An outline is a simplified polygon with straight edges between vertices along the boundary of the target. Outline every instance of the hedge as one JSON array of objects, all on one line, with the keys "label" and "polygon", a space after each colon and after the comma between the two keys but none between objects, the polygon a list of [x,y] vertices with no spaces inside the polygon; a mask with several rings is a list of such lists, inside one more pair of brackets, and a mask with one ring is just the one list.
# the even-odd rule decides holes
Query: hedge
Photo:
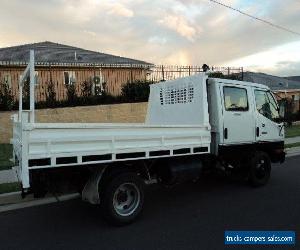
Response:
[{"label": "hedge", "polygon": [[[148,101],[150,90],[150,85],[154,82],[147,81],[143,81],[129,82],[125,84],[121,87],[121,95],[117,96],[114,96],[108,93],[104,90],[100,95],[92,95],[92,83],[86,81],[80,84],[81,90],[80,96],[75,92],[75,84],[65,86],[66,90],[67,98],[61,101],[56,100],[56,94],[53,82],[48,82],[45,94],[45,101],[40,101],[35,103],[36,109],[53,108],[83,106],[93,105],[110,104],[142,102]],[[18,110],[19,102],[14,99],[11,89],[5,84],[0,84],[0,111]],[[29,84],[25,82],[23,89],[23,109],[29,109]]]}]

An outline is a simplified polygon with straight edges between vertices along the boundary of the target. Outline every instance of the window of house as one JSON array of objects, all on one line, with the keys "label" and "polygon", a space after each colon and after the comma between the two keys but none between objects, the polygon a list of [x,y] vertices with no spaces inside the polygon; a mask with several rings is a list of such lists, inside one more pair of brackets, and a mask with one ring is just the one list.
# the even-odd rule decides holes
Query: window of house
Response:
[{"label": "window of house", "polygon": [[75,83],[76,82],[76,78],[75,73],[74,71],[65,71],[64,74],[64,81],[65,85],[71,85]]},{"label": "window of house", "polygon": [[223,92],[224,92],[224,96],[225,110],[228,111],[245,111],[249,110],[248,103],[247,90],[243,88],[233,87],[224,87]]},{"label": "window of house", "polygon": [[3,77],[3,83],[6,84],[10,89],[11,87],[11,75],[9,74],[5,74]]},{"label": "window of house", "polygon": [[255,95],[256,107],[259,113],[271,120],[275,121],[278,120],[279,116],[278,105],[270,91],[256,90],[255,91]]},{"label": "window of house", "polygon": [[91,77],[92,85],[92,94],[95,95],[102,95],[102,94],[105,90],[106,85],[104,77],[102,73],[102,72],[101,68],[98,72],[97,71],[93,77]]}]

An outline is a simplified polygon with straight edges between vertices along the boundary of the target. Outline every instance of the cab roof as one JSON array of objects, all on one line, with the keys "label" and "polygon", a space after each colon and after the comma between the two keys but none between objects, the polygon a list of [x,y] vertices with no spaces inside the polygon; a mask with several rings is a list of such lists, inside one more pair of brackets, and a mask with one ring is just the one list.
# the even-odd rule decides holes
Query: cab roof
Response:
[{"label": "cab roof", "polygon": [[262,89],[269,90],[271,89],[268,86],[261,84],[250,82],[234,80],[229,79],[217,78],[208,78],[210,79],[217,83],[226,83],[234,85],[244,86],[246,86],[244,87],[249,86]]}]

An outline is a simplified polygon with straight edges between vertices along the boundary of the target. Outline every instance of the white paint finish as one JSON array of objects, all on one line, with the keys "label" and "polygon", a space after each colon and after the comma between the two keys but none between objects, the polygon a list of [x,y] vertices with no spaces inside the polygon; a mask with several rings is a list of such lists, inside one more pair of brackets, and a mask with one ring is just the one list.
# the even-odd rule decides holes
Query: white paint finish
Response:
[{"label": "white paint finish", "polygon": [[34,51],[32,50],[30,50],[30,123],[34,123],[35,121],[35,85],[35,64]]},{"label": "white paint finish", "polygon": [[270,89],[268,86],[261,84],[251,82],[243,81],[233,80],[227,79],[211,78],[209,79],[212,80],[216,82],[220,82],[225,84],[229,84],[242,87],[250,87],[263,89],[267,90],[271,90]]},{"label": "white paint finish", "polygon": [[223,112],[222,108],[221,95],[219,87],[218,79],[211,78],[209,79],[208,80],[208,86],[207,92],[208,90],[208,102],[209,120],[211,127],[211,152],[216,155],[218,155],[218,146],[222,141],[223,143]]},{"label": "white paint finish", "polygon": [[[150,120],[145,124],[120,123],[116,124],[108,123],[103,124],[93,123],[34,123],[34,118],[31,114],[35,112],[33,105],[29,113],[22,111],[22,117],[21,122],[14,122],[13,131],[14,136],[12,140],[16,157],[19,159],[18,174],[24,188],[29,188],[29,169],[51,168],[56,167],[74,165],[84,165],[109,162],[164,157],[162,156],[151,156],[150,151],[169,150],[169,156],[177,156],[174,152],[175,149],[188,148],[191,152],[183,155],[209,153],[210,151],[210,126],[208,120],[205,75],[201,75],[185,80],[184,84],[193,84],[192,90],[194,94],[187,96],[186,92],[182,100],[189,98],[189,102],[185,103],[170,104],[166,109],[161,105],[154,110],[150,110],[147,116]],[[42,166],[28,166],[28,161],[34,159],[41,159],[44,158],[50,158],[50,165]],[[113,159],[92,161],[87,162],[83,160],[83,156],[100,155],[105,155],[110,154]],[[75,157],[76,163],[57,164],[57,158],[61,157]],[[132,153],[138,152],[145,154],[135,158],[128,156],[124,159],[120,159],[117,154]],[[183,84],[177,80],[166,83],[158,84],[161,88],[165,85],[170,86],[174,84],[179,87]],[[205,147],[209,150],[205,152],[194,153],[194,148]],[[152,98],[157,99],[156,94],[160,94],[152,87],[151,94]],[[160,122],[156,124],[155,116],[160,117]],[[186,116],[178,115],[177,111],[187,115]],[[171,112],[169,116],[166,116],[166,112]],[[161,110],[160,115],[157,109]]]},{"label": "white paint finish", "polygon": [[[255,106],[255,112],[254,110],[255,115],[255,119],[256,125],[259,129],[259,136],[256,136],[256,141],[260,142],[261,141],[265,142],[266,141],[283,141],[284,139],[284,135],[285,133],[283,124],[279,124],[269,119],[263,115],[259,113],[259,112]],[[255,97],[255,90],[262,90],[264,89],[255,88],[257,89],[253,89],[253,93],[254,103],[256,102]]]},{"label": "white paint finish", "polygon": [[22,145],[21,143],[22,150],[21,155],[21,159],[19,159],[20,165],[20,179],[22,183],[23,188],[28,188],[30,187],[29,172],[28,163],[29,159],[30,159],[28,150],[29,148],[28,140],[29,138],[28,131],[22,131]]},{"label": "white paint finish", "polygon": [[22,103],[23,93],[23,85],[29,75],[30,78],[30,86],[29,84],[30,92],[30,122],[34,124],[35,118],[34,119],[35,114],[34,109],[35,111],[35,96],[34,92],[35,88],[35,64],[34,51],[30,49],[29,62],[29,63],[21,76],[20,75],[19,82],[19,121],[21,121],[21,119],[23,111]]},{"label": "white paint finish", "polygon": [[[29,188],[29,169],[49,168],[65,166],[81,165],[163,157],[165,156],[151,156],[151,151],[168,150],[171,157],[177,157],[175,149],[189,149],[184,155],[210,153],[211,147],[214,154],[217,154],[218,144],[232,144],[251,143],[255,141],[255,118],[256,112],[252,89],[257,88],[269,89],[265,86],[258,84],[222,79],[209,79],[209,99],[207,95],[207,77],[204,73],[171,81],[151,85],[147,116],[145,124],[138,123],[134,124],[122,123],[115,124],[67,123],[34,123],[34,116],[34,79],[34,60],[32,51],[29,69],[30,73],[31,99],[31,108],[28,122],[28,115],[20,106],[21,121],[14,121],[12,142],[14,146],[14,153],[19,160],[18,175],[22,182],[24,188]],[[249,112],[227,112],[224,108],[223,85],[242,87],[246,89],[248,94]],[[50,159],[50,165],[44,166],[28,166],[28,161],[34,159],[42,159],[44,158]],[[111,159],[84,161],[84,156],[90,156],[95,155],[99,156],[107,154],[111,155]],[[57,159],[61,157],[72,157],[77,161],[70,163],[57,164]],[[119,154],[141,152],[136,159],[134,155],[127,155],[122,159]],[[193,153],[197,147],[204,147],[209,149],[205,152]],[[228,127],[228,139],[224,141],[223,128]],[[212,124],[213,141],[211,144],[211,128]],[[28,66],[25,73],[28,74]]]},{"label": "white paint finish", "polygon": [[284,139],[284,126],[282,129],[283,124],[278,124],[274,122],[257,112],[256,117],[256,126],[259,127],[259,135],[260,136],[256,137],[256,141],[283,141]]},{"label": "white paint finish", "polygon": [[[254,102],[251,91],[252,91],[251,87],[242,85],[231,84],[227,83],[219,82],[221,101],[223,108],[223,130],[227,129],[227,140],[224,136],[223,143],[226,144],[253,143],[255,140],[255,130],[254,107]],[[231,87],[239,89],[246,91],[248,100],[248,111],[230,111],[226,110],[224,100],[225,102],[224,95],[224,88]]]},{"label": "white paint finish", "polygon": [[156,127],[152,128],[145,125],[131,127],[127,126],[122,128],[121,124],[116,128],[112,127],[110,128],[105,125],[105,128],[95,128],[91,129],[83,127],[79,123],[77,129],[73,124],[73,128],[64,128],[60,126],[60,129],[42,128],[42,124],[38,124],[37,128],[28,131],[28,155],[29,159],[34,159],[43,158],[51,156],[60,157],[83,155],[123,153],[142,152],[190,147],[209,146],[210,142],[210,131],[206,128],[194,126],[195,127],[170,127],[166,126],[160,128]]},{"label": "white paint finish", "polygon": [[[262,141],[284,141],[284,129],[279,137],[279,132],[281,124],[278,124],[264,117],[257,111],[254,93],[255,89],[269,91],[271,90],[266,86],[259,84],[244,82],[221,79],[209,79],[209,97],[208,99],[209,103],[210,121],[212,128],[212,138],[211,153],[218,155],[218,144],[228,145],[233,144],[252,143]],[[226,111],[224,103],[223,88],[225,86],[232,86],[247,89],[248,100],[249,108],[249,112],[240,112]],[[260,126],[260,133],[262,130],[262,124],[266,124],[263,129],[268,133],[264,136],[256,137],[256,126]],[[228,127],[228,139],[224,139],[224,128]]]},{"label": "white paint finish", "polygon": [[19,116],[19,122],[21,122],[21,120],[23,107],[22,103],[23,105],[23,89],[21,77],[20,75],[19,86],[19,113],[18,118]]},{"label": "white paint finish", "polygon": [[203,73],[196,75],[182,78],[170,81],[154,84],[150,86],[151,90],[149,99],[148,110],[146,120],[146,124],[157,124],[159,125],[164,124],[169,125],[180,124],[209,126],[208,109],[206,83],[207,76]]},{"label": "white paint finish", "polygon": [[[21,155],[20,177],[24,188],[29,187],[28,160],[33,159],[50,158],[52,163],[48,166],[34,166],[30,169],[34,169],[75,165],[85,165],[89,164],[152,158],[160,157],[150,157],[150,151],[170,150],[170,156],[174,156],[174,150],[182,148],[190,148],[190,154],[194,154],[194,147],[207,147],[209,154],[211,146],[210,126],[208,122],[209,115],[207,109],[206,94],[194,94],[193,102],[162,105],[159,99],[159,106],[151,103],[156,101],[163,84],[173,85],[170,83],[158,83],[158,89],[151,88],[150,102],[147,118],[148,123],[144,124],[139,123],[133,124],[106,124],[84,123],[27,123],[25,113],[23,123],[14,123],[14,139],[16,151],[16,155]],[[213,79],[212,90],[214,101],[210,100],[211,122],[215,136],[214,143],[214,153],[217,153],[217,144],[222,144],[253,142],[255,132],[254,125],[248,126],[253,120],[253,97],[251,93],[251,89],[247,84],[234,81],[234,84],[227,80]],[[222,91],[223,85],[230,86],[242,86],[247,89],[249,101],[249,116],[246,120],[243,115],[235,117],[234,114],[225,115]],[[113,159],[88,162],[82,162],[83,156],[94,155],[104,155],[111,154]],[[198,76],[192,80],[199,83],[194,89],[196,93],[206,91],[206,81],[204,76]],[[237,132],[236,137],[232,137],[230,141],[223,141],[223,125],[229,126],[229,137],[232,131]],[[117,154],[126,153],[135,153],[144,152],[143,156],[136,158],[117,159]],[[76,157],[76,162],[72,164],[57,164],[56,159],[60,157]],[[184,106],[178,116],[178,105]],[[165,112],[170,112],[173,116],[167,116]],[[18,141],[22,143],[22,148],[18,147]],[[180,82],[174,82],[179,86]]]}]

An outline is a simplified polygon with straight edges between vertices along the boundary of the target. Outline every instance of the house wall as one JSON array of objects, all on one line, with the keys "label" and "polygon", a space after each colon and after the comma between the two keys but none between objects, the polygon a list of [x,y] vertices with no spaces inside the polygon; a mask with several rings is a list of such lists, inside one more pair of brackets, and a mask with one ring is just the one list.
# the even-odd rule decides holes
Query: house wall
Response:
[{"label": "house wall", "polygon": [[300,110],[300,88],[299,90],[295,90],[281,91],[277,91],[275,92],[279,100],[280,99],[285,98],[291,101],[292,101],[292,112],[295,113],[299,112]]},{"label": "house wall", "polygon": [[[36,100],[41,101],[45,100],[45,93],[47,90],[48,83],[52,80],[55,86],[56,98],[58,100],[62,100],[66,99],[66,90],[65,85],[64,72],[74,72],[76,80],[75,85],[77,94],[80,95],[81,91],[81,84],[85,81],[90,81],[93,77],[102,75],[106,84],[106,88],[107,92],[113,95],[117,95],[121,94],[121,88],[122,84],[132,81],[139,80],[146,80],[146,70],[139,68],[107,68],[93,67],[89,68],[69,67],[51,67],[37,67],[36,70],[38,73],[38,84],[36,88]],[[4,83],[4,81],[8,76],[10,80],[12,92],[16,100],[18,99],[18,81],[25,68],[26,67],[0,67],[0,83]]]},{"label": "house wall", "polygon": [[[125,104],[105,105],[92,106],[76,107],[66,108],[48,109],[36,110],[36,122],[47,123],[45,122],[58,123],[76,123],[80,122],[91,123],[105,123],[112,122],[119,123],[117,122],[134,123],[144,123],[147,110],[147,103],[129,103]],[[18,112],[0,112],[0,143],[9,143],[10,139],[12,136],[12,125],[11,116]]]}]

